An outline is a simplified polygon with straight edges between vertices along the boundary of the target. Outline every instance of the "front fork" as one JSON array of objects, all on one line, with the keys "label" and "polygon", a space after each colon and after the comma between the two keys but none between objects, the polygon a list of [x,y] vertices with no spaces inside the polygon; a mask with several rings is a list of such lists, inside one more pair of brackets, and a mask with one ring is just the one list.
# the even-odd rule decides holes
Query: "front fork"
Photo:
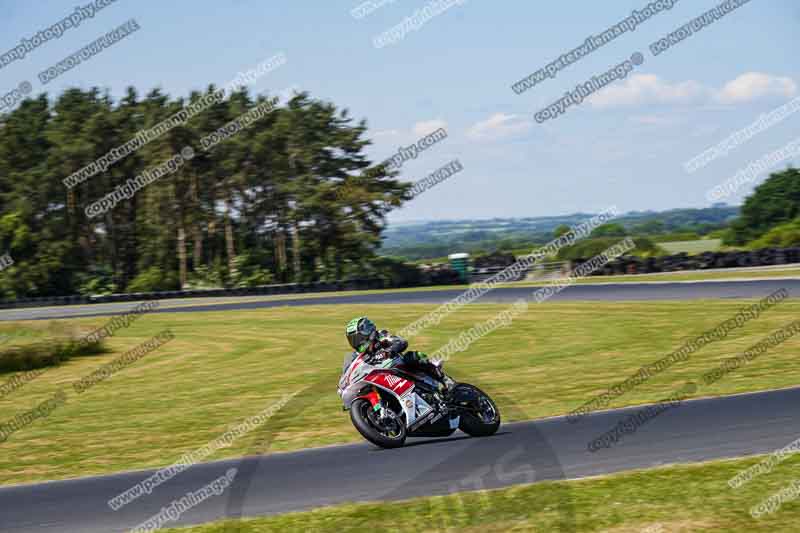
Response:
[{"label": "front fork", "polygon": [[374,386],[371,391],[365,395],[358,397],[367,399],[370,403],[374,412],[379,412],[381,418],[384,418],[384,408],[382,404],[380,396],[376,388]]}]

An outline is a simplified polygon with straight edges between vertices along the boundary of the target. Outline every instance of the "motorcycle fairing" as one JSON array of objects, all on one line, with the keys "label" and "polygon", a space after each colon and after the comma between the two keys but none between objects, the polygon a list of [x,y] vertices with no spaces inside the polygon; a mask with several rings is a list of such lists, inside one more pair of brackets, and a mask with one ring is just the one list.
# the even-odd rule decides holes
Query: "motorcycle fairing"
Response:
[{"label": "motorcycle fairing", "polygon": [[415,393],[415,383],[388,370],[372,370],[364,379],[348,385],[342,393],[343,400],[348,409],[356,398],[363,396],[362,392],[366,383],[395,397],[405,415],[407,428],[411,428],[425,421],[434,411],[433,407]]},{"label": "motorcycle fairing", "polygon": [[400,399],[414,390],[414,382],[389,371],[373,371],[363,380],[390,391]]}]

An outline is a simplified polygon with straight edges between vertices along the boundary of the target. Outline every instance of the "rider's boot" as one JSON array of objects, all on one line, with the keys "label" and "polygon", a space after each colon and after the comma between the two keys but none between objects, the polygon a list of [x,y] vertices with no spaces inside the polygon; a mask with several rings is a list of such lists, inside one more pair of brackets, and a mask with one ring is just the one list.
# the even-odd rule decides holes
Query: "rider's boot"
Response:
[{"label": "rider's boot", "polygon": [[439,383],[439,392],[445,395],[449,394],[456,385],[455,381],[445,374],[441,367],[441,364],[432,363],[429,363],[432,375],[436,378]]}]

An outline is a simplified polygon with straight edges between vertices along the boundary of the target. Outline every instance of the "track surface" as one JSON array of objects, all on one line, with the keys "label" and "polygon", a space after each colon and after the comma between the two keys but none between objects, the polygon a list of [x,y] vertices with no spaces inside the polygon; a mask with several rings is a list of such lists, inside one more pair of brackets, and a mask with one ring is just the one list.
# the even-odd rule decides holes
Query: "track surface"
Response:
[{"label": "track surface", "polygon": [[[795,440],[800,429],[800,388],[686,402],[659,415],[612,447],[589,453],[587,443],[639,408],[595,413],[572,425],[562,417],[502,426],[496,436],[475,440],[458,433],[445,440],[408,439],[410,445],[398,450],[380,450],[366,444],[321,448],[289,453],[196,465],[147,495],[113,513],[105,502],[148,476],[149,472],[130,473],[0,489],[0,529],[4,532],[93,532],[123,531],[137,525],[189,491],[195,491],[235,466],[240,471],[228,493],[212,498],[182,516],[179,524],[206,522],[225,517],[230,494],[241,491],[242,514],[251,516],[287,512],[346,502],[404,498],[551,479],[575,478],[672,463],[682,463],[770,452]],[[479,484],[464,482],[478,476]],[[249,485],[245,486],[248,471],[252,476]],[[176,458],[166,455],[165,465]]]},{"label": "track surface", "polygon": [[[759,298],[781,288],[786,288],[792,297],[800,297],[800,279],[767,279],[748,281],[658,282],[632,282],[609,284],[585,285],[579,284],[571,286],[556,294],[549,301],[609,301],[676,300],[725,298]],[[301,306],[329,304],[364,304],[443,303],[464,293],[464,288],[440,290],[389,292],[278,299],[266,297],[244,298],[213,298],[170,300],[152,313],[246,310],[287,306]],[[126,313],[135,303],[121,303],[8,310],[0,311],[0,320],[53,319],[112,315]],[[485,303],[510,302],[520,298],[529,298],[538,287],[503,287],[492,290],[477,301]]]}]

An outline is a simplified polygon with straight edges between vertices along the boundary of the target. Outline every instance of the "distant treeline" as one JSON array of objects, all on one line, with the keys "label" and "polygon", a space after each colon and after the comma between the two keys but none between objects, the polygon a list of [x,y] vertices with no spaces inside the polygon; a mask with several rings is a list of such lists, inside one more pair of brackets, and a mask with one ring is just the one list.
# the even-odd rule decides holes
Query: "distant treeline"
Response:
[{"label": "distant treeline", "polygon": [[[676,209],[660,212],[629,212],[595,229],[589,237],[560,251],[557,258],[562,260],[592,257],[625,236],[633,236],[638,247],[630,254],[647,257],[669,254],[658,243],[712,238],[721,240],[726,247],[737,249],[787,248],[800,246],[800,170],[791,167],[770,175],[747,197],[741,207],[719,204],[709,208]],[[466,252],[478,256],[499,252],[518,256],[527,254],[567,231],[573,226],[588,219],[593,215],[578,213],[564,216],[481,220],[437,221],[397,225],[387,228],[382,254],[396,258],[421,262],[442,261],[452,252]]]},{"label": "distant treeline", "polygon": [[[496,251],[522,253],[527,253],[533,248],[547,243],[564,229],[589,219],[591,214],[578,213],[557,217],[540,217],[505,219],[449,221],[439,221],[391,226],[386,230],[382,254],[414,260],[440,258],[456,251],[477,254],[491,253]],[[712,208],[689,209],[675,209],[662,212],[630,212],[615,219],[613,223],[626,229],[619,235],[631,235],[646,236],[659,241],[664,237],[680,240],[689,240],[725,229],[739,214],[739,208],[732,206],[717,206]]]}]

